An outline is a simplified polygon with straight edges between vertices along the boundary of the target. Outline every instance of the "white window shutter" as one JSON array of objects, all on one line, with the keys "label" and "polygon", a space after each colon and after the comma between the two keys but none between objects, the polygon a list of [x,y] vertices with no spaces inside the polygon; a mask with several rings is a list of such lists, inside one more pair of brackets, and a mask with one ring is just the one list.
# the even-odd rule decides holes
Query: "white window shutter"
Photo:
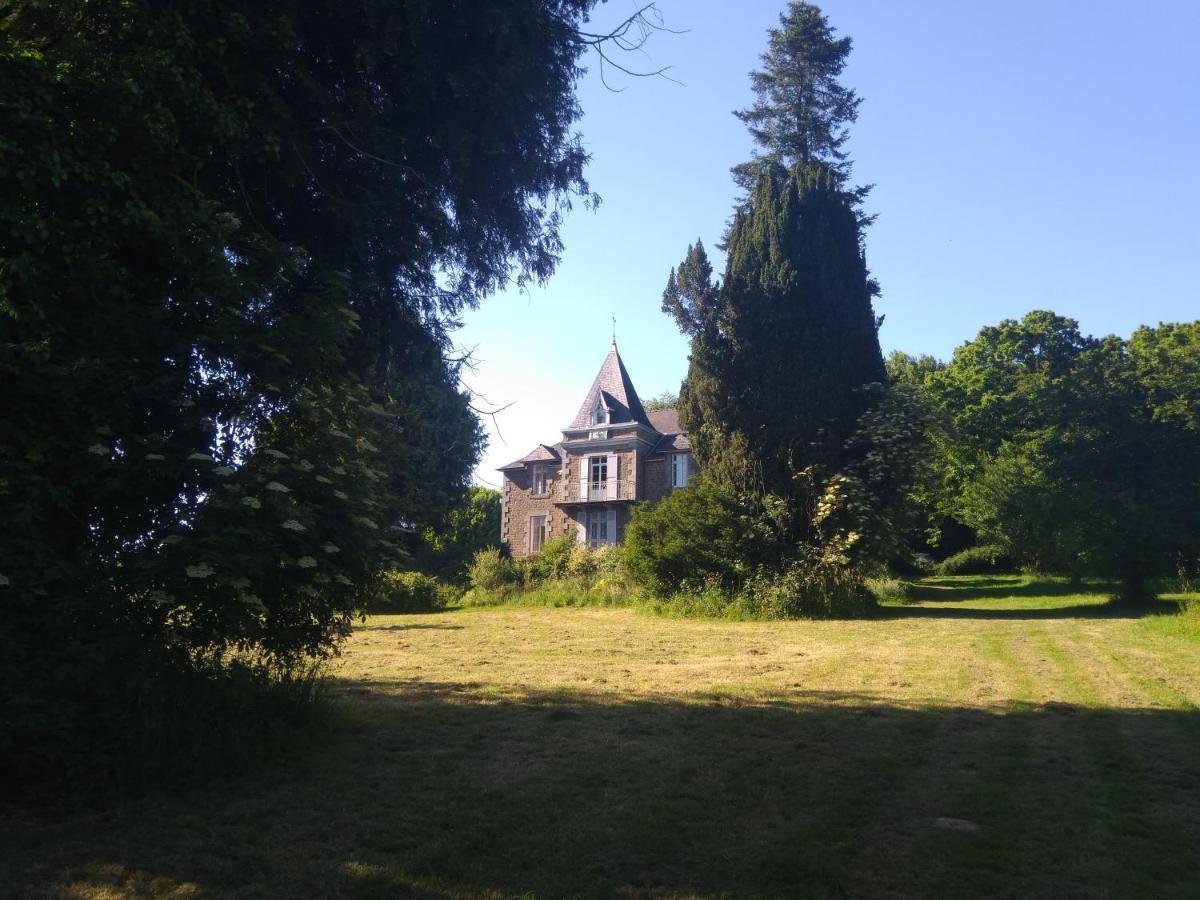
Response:
[{"label": "white window shutter", "polygon": [[582,544],[586,544],[588,540],[586,518],[586,514],[582,514],[577,524],[577,534],[578,538],[577,543]]},{"label": "white window shutter", "polygon": [[607,511],[607,544],[616,544],[616,508],[609,508]]},{"label": "white window shutter", "polygon": [[687,486],[690,476],[689,466],[690,462],[690,455],[685,453],[680,455],[680,464],[681,486]]},{"label": "white window shutter", "polygon": [[607,458],[607,472],[606,499],[610,500],[614,500],[618,498],[617,490],[618,482],[618,456],[614,454],[610,454]]},{"label": "white window shutter", "polygon": [[590,475],[590,458],[582,455],[579,459],[579,486],[580,488],[579,501],[587,501],[589,498],[588,486]]}]

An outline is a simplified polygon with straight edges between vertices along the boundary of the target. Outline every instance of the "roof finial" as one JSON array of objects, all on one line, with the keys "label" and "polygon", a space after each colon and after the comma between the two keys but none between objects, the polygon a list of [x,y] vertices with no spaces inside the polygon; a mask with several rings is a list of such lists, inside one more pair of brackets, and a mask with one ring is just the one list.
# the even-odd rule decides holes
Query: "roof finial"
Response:
[{"label": "roof finial", "polygon": [[612,318],[612,344],[614,348],[616,345],[616,319],[614,315]]}]

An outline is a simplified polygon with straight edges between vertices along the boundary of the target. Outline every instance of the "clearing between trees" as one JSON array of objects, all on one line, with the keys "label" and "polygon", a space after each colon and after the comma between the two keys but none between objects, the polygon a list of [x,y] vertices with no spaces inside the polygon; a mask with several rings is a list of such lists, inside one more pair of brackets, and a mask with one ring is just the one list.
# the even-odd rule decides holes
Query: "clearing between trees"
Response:
[{"label": "clearing between trees", "polygon": [[1174,616],[1135,617],[1103,607],[1103,596],[1019,577],[981,576],[924,580],[916,602],[863,621],[742,623],[665,619],[622,609],[469,609],[431,615],[374,617],[358,629],[332,672],[337,729],[312,750],[219,786],[128,802],[116,811],[9,816],[0,829],[6,893],[79,897],[229,897],[797,896],[1195,896],[1200,894],[1200,644]]}]

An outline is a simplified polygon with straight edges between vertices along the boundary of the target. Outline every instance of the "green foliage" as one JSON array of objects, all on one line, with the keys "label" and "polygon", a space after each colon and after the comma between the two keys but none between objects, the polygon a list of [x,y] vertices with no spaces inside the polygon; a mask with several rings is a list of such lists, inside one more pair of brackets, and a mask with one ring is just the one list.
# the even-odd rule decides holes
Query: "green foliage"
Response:
[{"label": "green foliage", "polygon": [[888,381],[893,384],[921,388],[929,376],[944,369],[946,364],[930,355],[924,354],[915,357],[900,350],[894,350],[885,358],[884,363]]},{"label": "green foliage", "polygon": [[[472,589],[462,601],[467,605],[570,606],[625,606],[633,602],[633,594],[624,577],[622,548],[614,545],[593,548],[576,542],[568,535],[546,542],[538,556],[517,561],[501,559],[499,564],[488,549],[477,554],[479,579],[472,578]],[[503,569],[498,576],[491,571],[499,565]]]},{"label": "green foliage", "polygon": [[[902,505],[914,488],[914,460],[924,439],[924,423],[898,393],[870,388],[886,380],[871,298],[878,291],[865,266],[859,205],[866,190],[845,187],[851,164],[843,150],[847,125],[857,117],[858,97],[838,82],[851,46],[849,38],[837,39],[818,7],[793,0],[770,36],[763,69],[752,74],[756,105],[738,113],[763,152],[734,170],[736,180],[751,192],[736,210],[725,236],[727,259],[724,279],[715,282],[703,245],[698,241],[668,278],[661,307],[692,340],[688,373],[679,397],[680,418],[708,486],[633,521],[627,539],[630,576],[659,596],[691,591],[702,607],[718,593],[739,589],[750,573],[766,565],[770,596],[837,594],[842,588],[819,582],[818,570],[878,561],[893,551]],[[786,557],[806,560],[803,576],[779,567]],[[751,533],[767,539],[760,545],[746,538]]]},{"label": "green foliage", "polygon": [[726,590],[736,589],[756,564],[779,557],[779,537],[763,512],[736,498],[730,491],[702,477],[685,488],[674,491],[657,505],[636,507],[626,532],[623,552],[625,569],[633,582],[659,597],[714,584]]},{"label": "green foliage", "polygon": [[593,0],[302,4],[246,4],[219,12],[197,0],[162,5],[143,0],[9,4],[0,28],[0,377],[7,403],[0,438],[0,574],[6,617],[0,636],[0,752],[30,773],[103,765],[123,728],[123,686],[162,666],[188,667],[196,655],[243,649],[283,661],[327,653],[347,630],[374,573],[408,563],[396,542],[405,529],[432,524],[456,501],[480,451],[482,432],[447,354],[446,323],[509,278],[543,280],[556,264],[560,215],[573,194],[587,194],[573,89],[586,45],[575,33]]},{"label": "green foliage", "polygon": [[425,573],[414,571],[389,571],[379,576],[378,583],[371,592],[367,609],[373,613],[393,613],[426,612],[444,608],[447,598],[438,579]]},{"label": "green foliage", "polygon": [[780,28],[769,30],[768,49],[762,56],[763,69],[750,73],[756,100],[751,108],[734,113],[747,125],[758,147],[754,161],[733,168],[735,179],[745,188],[752,186],[760,161],[769,161],[786,168],[821,165],[833,172],[841,183],[848,177],[851,164],[843,148],[848,136],[847,126],[856,120],[860,97],[839,82],[853,44],[849,37],[838,38],[820,9],[812,4],[792,0],[780,18]]},{"label": "green foliage", "polygon": [[688,374],[680,392],[680,417],[708,486],[634,519],[626,538],[630,576],[657,596],[690,594],[691,604],[706,608],[722,593],[737,592],[754,571],[759,591],[737,602],[753,611],[761,594],[771,610],[807,615],[855,607],[864,590],[846,566],[878,565],[897,550],[904,507],[914,489],[926,431],[922,408],[899,389],[881,388],[886,378],[871,301],[876,289],[865,266],[858,204],[866,192],[845,189],[850,164],[841,148],[859,101],[836,81],[851,47],[848,39],[836,40],[818,8],[794,1],[771,36],[762,71],[753,74],[757,105],[739,114],[766,153],[734,171],[751,196],[738,207],[726,234],[727,264],[723,281],[715,282],[703,245],[698,241],[669,275],[661,306],[691,340]]},{"label": "green foliage", "polygon": [[1200,370],[1192,356],[1200,331],[1194,324],[1139,329],[1131,340],[1083,337],[1074,321],[1046,312],[1036,312],[982,331],[975,340],[958,349],[950,366],[929,376],[924,387],[949,424],[938,440],[936,464],[941,476],[941,509],[966,523],[1029,568],[1078,576],[1090,574],[1120,578],[1119,599],[1143,604],[1153,597],[1153,579],[1173,573],[1179,557],[1194,552],[1194,536],[1200,527],[1200,442],[1188,398],[1200,395]]},{"label": "green foliage", "polygon": [[[864,413],[846,445],[848,460],[840,471],[826,479],[812,516],[824,555],[863,570],[882,567],[888,561],[906,555],[905,538],[915,528],[921,500],[916,494],[923,481],[930,448],[927,440],[928,414],[915,389],[906,385],[873,385],[864,391],[873,397],[873,405]],[[810,477],[813,469],[800,474]]]},{"label": "green foliage", "polygon": [[868,583],[852,569],[814,554],[788,563],[782,567],[762,568],[750,574],[737,587],[731,587],[715,576],[699,581],[689,581],[672,594],[651,596],[647,602],[648,608],[659,614],[686,617],[755,620],[858,617],[865,614],[876,606],[876,593]]},{"label": "green foliage", "polygon": [[957,348],[949,365],[930,373],[924,382],[928,396],[948,420],[949,430],[940,460],[947,492],[953,497],[980,472],[988,456],[1019,434],[1042,431],[1062,422],[1069,409],[1068,382],[1082,354],[1097,345],[1095,340],[1080,333],[1077,321],[1046,311],[1033,311],[1020,320],[1005,320],[995,326],[984,327],[975,339]]},{"label": "green foliage", "polygon": [[866,580],[866,586],[874,599],[875,604],[898,605],[905,605],[912,602],[914,593],[913,585],[909,582],[893,577],[874,577]]},{"label": "green foliage", "polygon": [[643,409],[647,412],[677,408],[679,400],[678,395],[670,391],[665,391],[643,402]]},{"label": "green foliage", "polygon": [[[686,428],[701,470],[731,489],[787,497],[793,512],[811,506],[810,481],[796,481],[795,473],[816,465],[823,476],[839,470],[847,459],[846,444],[871,399],[862,386],[885,380],[867,272],[859,246],[859,227],[850,204],[827,171],[798,169],[786,175],[764,170],[748,203],[737,211],[729,231],[726,275],[718,289],[693,288],[684,306],[692,338],[690,366],[680,397],[681,424]],[[808,515],[795,516],[800,538],[808,539]],[[696,266],[694,249],[683,266]]]},{"label": "green foliage", "polygon": [[937,574],[942,576],[959,575],[1007,574],[1016,571],[1016,564],[1012,558],[1006,555],[1004,549],[993,545],[979,545],[960,552],[944,560],[938,565]]},{"label": "green foliage", "polygon": [[[661,310],[674,318],[682,334],[693,338],[703,330],[717,327],[720,312],[719,285],[713,278],[713,270],[701,240],[697,239],[696,245],[689,245],[684,260],[670,272],[662,299]],[[680,400],[676,396],[674,404]]]},{"label": "green foliage", "polygon": [[1128,352],[1138,380],[1145,388],[1153,418],[1159,422],[1170,423],[1194,434],[1200,434],[1200,321],[1188,323],[1165,323],[1153,328],[1144,326],[1135,331],[1128,343]]},{"label": "green foliage", "polygon": [[421,533],[422,545],[417,551],[415,562],[421,570],[434,573],[443,578],[455,581],[465,578],[467,567],[480,549],[497,544],[499,540],[502,503],[502,496],[499,491],[477,485],[469,487],[461,501],[448,509],[434,525],[427,526]]},{"label": "green foliage", "polygon": [[577,540],[574,534],[563,534],[545,541],[538,553],[528,561],[533,578],[540,580],[559,578],[567,574],[572,556],[577,546]]},{"label": "green foliage", "polygon": [[790,561],[780,572],[754,576],[741,591],[763,613],[761,618],[841,618],[862,616],[875,606],[875,596],[860,573],[854,569],[820,554],[815,553]]},{"label": "green foliage", "polygon": [[486,592],[502,590],[516,582],[516,571],[512,560],[506,556],[497,548],[490,547],[477,551],[468,570],[468,576],[471,587],[476,590]]},{"label": "green foliage", "polygon": [[520,588],[500,591],[470,591],[464,599],[464,604],[471,606],[503,606],[556,608],[569,607],[597,607],[610,608],[631,606],[636,600],[628,585],[622,579],[590,576],[566,576],[542,581],[531,581]]}]

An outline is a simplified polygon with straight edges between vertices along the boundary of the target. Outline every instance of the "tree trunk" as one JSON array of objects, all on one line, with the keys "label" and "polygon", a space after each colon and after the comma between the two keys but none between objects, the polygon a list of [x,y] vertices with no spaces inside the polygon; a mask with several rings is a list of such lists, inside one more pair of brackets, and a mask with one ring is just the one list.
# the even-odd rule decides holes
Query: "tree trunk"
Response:
[{"label": "tree trunk", "polygon": [[1126,607],[1147,608],[1156,600],[1156,594],[1150,586],[1140,559],[1126,559],[1121,567],[1121,581],[1117,592],[1113,599],[1115,603]]}]

